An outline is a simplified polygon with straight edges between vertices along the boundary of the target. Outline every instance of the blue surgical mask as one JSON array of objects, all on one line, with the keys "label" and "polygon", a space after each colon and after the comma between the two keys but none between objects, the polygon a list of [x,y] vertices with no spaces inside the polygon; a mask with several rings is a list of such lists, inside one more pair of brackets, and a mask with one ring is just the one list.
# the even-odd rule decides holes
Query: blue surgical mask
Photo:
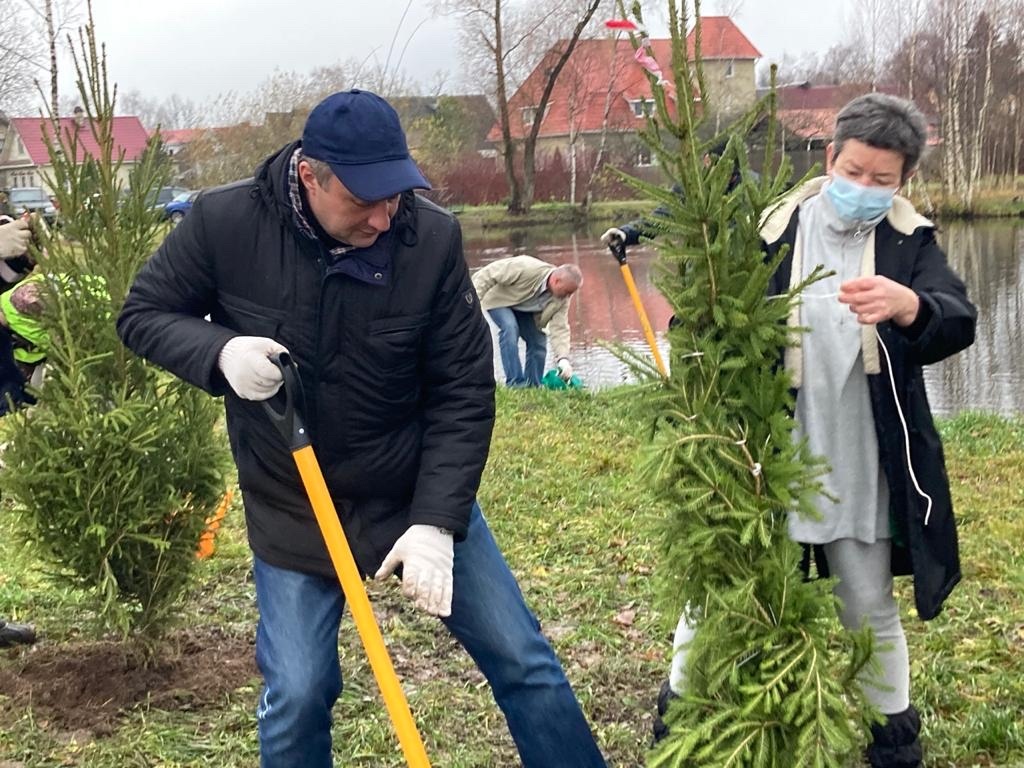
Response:
[{"label": "blue surgical mask", "polygon": [[826,191],[839,216],[850,221],[869,221],[880,217],[892,207],[896,189],[883,187],[866,186],[848,179],[838,174],[833,174]]}]

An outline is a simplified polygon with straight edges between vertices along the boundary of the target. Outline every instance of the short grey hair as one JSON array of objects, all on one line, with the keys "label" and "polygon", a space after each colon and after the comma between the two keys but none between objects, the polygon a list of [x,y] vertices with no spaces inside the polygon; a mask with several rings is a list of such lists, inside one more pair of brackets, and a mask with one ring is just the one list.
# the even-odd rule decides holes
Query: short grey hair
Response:
[{"label": "short grey hair", "polygon": [[558,274],[560,279],[564,280],[572,285],[577,289],[583,284],[583,274],[579,267],[574,264],[563,264],[555,268],[555,273]]},{"label": "short grey hair", "polygon": [[898,152],[903,158],[902,182],[906,180],[918,164],[924,152],[927,139],[927,123],[923,114],[911,101],[884,93],[869,93],[854,99],[845,105],[837,115],[833,141],[833,156],[838,156],[846,140],[857,140],[873,147]]},{"label": "short grey hair", "polygon": [[306,162],[310,167],[320,187],[325,187],[329,182],[331,178],[335,175],[329,164],[324,161],[309,157],[299,150],[298,162]]}]

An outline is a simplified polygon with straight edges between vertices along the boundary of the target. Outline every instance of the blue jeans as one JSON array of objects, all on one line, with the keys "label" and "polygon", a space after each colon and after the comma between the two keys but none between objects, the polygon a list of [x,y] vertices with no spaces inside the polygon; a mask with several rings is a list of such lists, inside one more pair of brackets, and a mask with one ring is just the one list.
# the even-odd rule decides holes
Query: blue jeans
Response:
[{"label": "blue jeans", "polygon": [[[547,353],[547,337],[536,325],[535,314],[520,311],[509,308],[498,308],[487,311],[490,317],[497,327],[500,354],[506,378],[506,385],[513,387],[531,386],[539,388],[543,376]],[[525,370],[519,359],[519,340],[520,336],[526,343]]]},{"label": "blue jeans", "polygon": [[[474,504],[466,540],[455,544],[453,614],[442,621],[472,657],[491,685],[494,698],[503,712],[525,768],[599,768],[606,765],[561,666],[524,599],[493,538],[478,506]],[[344,600],[336,579],[276,568],[255,557],[254,568],[259,615],[255,656],[265,684],[257,707],[261,768],[329,768],[332,764],[331,739],[331,709],[342,690],[342,679],[338,654],[338,632]]]}]

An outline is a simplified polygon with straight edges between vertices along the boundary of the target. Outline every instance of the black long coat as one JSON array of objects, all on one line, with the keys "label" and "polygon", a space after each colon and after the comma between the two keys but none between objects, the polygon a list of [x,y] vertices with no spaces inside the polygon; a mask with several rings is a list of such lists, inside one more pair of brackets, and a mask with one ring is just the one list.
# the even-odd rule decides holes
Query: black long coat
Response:
[{"label": "black long coat", "polygon": [[[890,490],[890,513],[899,533],[893,543],[892,572],[897,575],[913,574],[917,612],[924,621],[935,617],[961,577],[956,527],[942,445],[933,421],[922,375],[922,366],[942,360],[970,346],[974,340],[977,310],[967,297],[964,283],[952,270],[935,239],[933,226],[921,217],[901,219],[915,222],[900,231],[886,218],[875,229],[875,273],[912,288],[920,298],[920,313],[912,325],[903,329],[888,321],[876,327],[889,357],[881,352],[882,373],[868,377],[880,459]],[[790,247],[768,291],[778,295],[789,289],[792,264],[792,250],[798,227],[798,209],[793,212],[781,236],[765,244],[771,255],[784,245]],[[931,498],[931,508],[914,486],[908,470],[908,452],[921,490]],[[908,447],[897,408],[897,398],[907,423]]]}]

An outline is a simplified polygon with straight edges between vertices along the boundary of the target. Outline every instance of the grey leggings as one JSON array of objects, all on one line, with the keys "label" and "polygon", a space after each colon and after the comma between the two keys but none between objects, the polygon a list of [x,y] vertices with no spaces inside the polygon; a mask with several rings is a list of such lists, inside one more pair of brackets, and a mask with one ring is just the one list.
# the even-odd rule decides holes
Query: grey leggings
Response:
[{"label": "grey leggings", "polygon": [[897,604],[893,595],[893,579],[890,566],[891,540],[885,539],[868,544],[852,539],[842,539],[823,546],[831,573],[838,578],[834,591],[842,603],[839,619],[846,629],[858,629],[865,621],[874,631],[876,646],[875,658],[881,669],[863,676],[878,678],[883,688],[862,677],[863,688],[868,700],[884,714],[901,713],[909,707],[909,688],[910,680],[908,650]]},{"label": "grey leggings", "polygon": [[[843,539],[823,545],[831,573],[838,579],[834,592],[841,601],[840,622],[848,629],[858,629],[865,622],[874,630],[876,646],[875,658],[880,669],[862,676],[862,686],[867,699],[884,714],[901,713],[909,707],[909,660],[906,640],[900,619],[898,606],[893,595],[893,579],[890,567],[891,541],[887,539],[868,544],[852,539]],[[677,627],[674,640],[675,649],[670,676],[670,687],[677,693],[681,692],[685,684],[686,647],[695,632],[683,615]]]}]

